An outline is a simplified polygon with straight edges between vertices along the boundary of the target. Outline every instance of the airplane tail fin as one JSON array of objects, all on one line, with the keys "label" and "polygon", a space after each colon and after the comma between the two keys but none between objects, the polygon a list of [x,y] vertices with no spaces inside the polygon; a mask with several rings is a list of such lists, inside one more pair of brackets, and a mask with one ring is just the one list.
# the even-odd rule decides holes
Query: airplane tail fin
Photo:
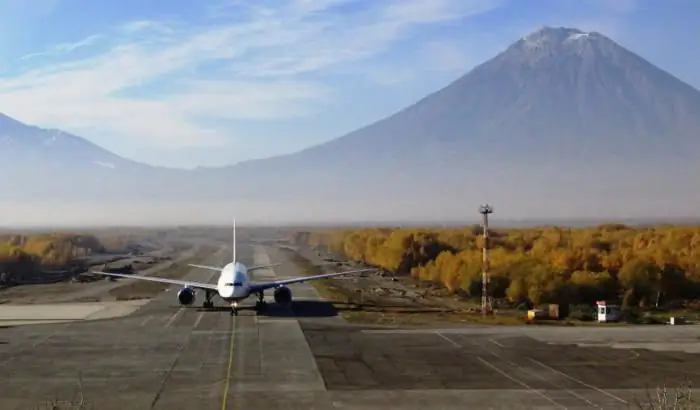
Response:
[{"label": "airplane tail fin", "polygon": [[232,250],[233,254],[233,261],[234,265],[237,261],[236,258],[236,225],[235,216],[233,219],[233,246]]}]

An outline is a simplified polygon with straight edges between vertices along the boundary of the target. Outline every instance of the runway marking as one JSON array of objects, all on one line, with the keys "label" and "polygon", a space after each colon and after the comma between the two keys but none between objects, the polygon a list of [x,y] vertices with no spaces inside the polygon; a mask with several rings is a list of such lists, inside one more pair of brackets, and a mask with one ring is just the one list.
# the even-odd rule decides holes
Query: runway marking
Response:
[{"label": "runway marking", "polygon": [[564,409],[567,409],[567,407],[562,405],[542,392],[533,388],[524,382],[512,376],[485,360],[480,357],[477,357],[477,361],[478,360],[488,367],[495,371],[514,382],[524,387],[530,391],[535,393],[557,406]]},{"label": "runway marking", "polygon": [[223,394],[221,410],[226,410],[227,406],[227,398],[230,384],[232,364],[233,364],[234,350],[235,340],[236,320],[237,316],[233,316],[232,323],[232,329],[230,333],[230,343],[228,364],[224,390]]},{"label": "runway marking", "polygon": [[527,358],[537,364],[551,371],[561,375],[573,381],[591,389],[595,390],[612,398],[624,404],[629,404],[629,402],[615,395],[597,387],[584,382],[578,379],[563,372],[557,370],[537,360],[532,358]]},{"label": "runway marking", "polygon": [[493,339],[489,339],[490,342],[500,347],[500,348],[504,348],[504,346],[495,340]]},{"label": "runway marking", "polygon": [[[259,365],[260,363],[259,373],[262,378],[263,375],[264,363],[263,350],[263,346],[261,338],[260,328],[260,324],[256,322],[256,327],[258,344],[259,356]],[[256,318],[257,320],[257,315]]]},{"label": "runway marking", "polygon": [[172,323],[176,320],[177,317],[183,313],[185,309],[184,308],[180,308],[177,312],[175,312],[171,318],[168,321],[165,326],[166,327],[170,327]]},{"label": "runway marking", "polygon": [[456,342],[444,335],[439,332],[435,332],[433,333],[445,340],[451,344],[455,347],[460,348],[462,348],[462,346]]},{"label": "runway marking", "polygon": [[[585,402],[592,407],[601,408],[601,407],[575,392],[547,379],[547,378],[535,373],[529,369],[519,365],[512,361],[502,357],[498,354],[485,347],[484,348],[487,352],[497,358],[507,363],[514,368],[518,368],[531,375],[547,383],[557,387],[561,390],[565,391],[575,397]],[[504,347],[499,343],[492,339],[487,339],[491,342],[498,346]]]},{"label": "runway marking", "polygon": [[201,312],[198,317],[194,324],[193,329],[196,329],[200,323],[204,315],[204,312]]},{"label": "runway marking", "polygon": [[213,335],[220,334],[225,334],[227,335],[231,333],[228,331],[205,330],[196,330],[191,333],[198,335],[207,334]]},{"label": "runway marking", "polygon": [[151,319],[152,321],[153,316],[148,315],[140,324],[141,327],[145,326]]}]

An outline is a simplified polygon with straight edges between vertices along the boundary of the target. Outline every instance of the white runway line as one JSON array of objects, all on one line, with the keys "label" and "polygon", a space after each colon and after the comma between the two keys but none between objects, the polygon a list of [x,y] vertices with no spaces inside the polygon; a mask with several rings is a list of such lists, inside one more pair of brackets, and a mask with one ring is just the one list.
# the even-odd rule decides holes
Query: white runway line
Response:
[{"label": "white runway line", "polygon": [[504,346],[495,340],[493,339],[489,339],[490,342],[500,347],[500,348],[504,348]]},{"label": "white runway line", "polygon": [[[500,359],[507,363],[514,368],[518,368],[534,377],[535,377],[547,383],[557,387],[561,390],[566,392],[571,395],[585,402],[592,407],[599,408],[602,407],[594,403],[570,389],[568,389],[555,383],[525,367],[521,366],[514,362],[504,358],[499,354],[486,348],[484,348],[487,352],[495,357]],[[492,339],[488,339],[489,341],[498,346],[503,347],[500,343]]]},{"label": "white runway line", "polygon": [[193,327],[193,329],[197,329],[197,328],[201,321],[204,315],[204,312],[200,312],[200,313]]},{"label": "white runway line", "polygon": [[184,308],[180,308],[169,320],[166,324],[165,327],[170,327],[173,322],[183,313],[185,309]]},{"label": "white runway line", "polygon": [[495,371],[514,382],[526,388],[527,390],[537,394],[560,408],[567,409],[567,407],[562,405],[542,392],[533,388],[524,382],[512,376],[485,360],[480,357],[477,357],[477,361],[478,360],[488,367]]},{"label": "white runway line", "polygon": [[615,395],[597,387],[584,382],[578,379],[563,372],[557,370],[537,360],[532,358],[527,358],[537,364],[553,372],[563,376],[577,383],[606,395],[624,404],[629,404],[629,402]]},{"label": "white runway line", "polygon": [[439,332],[434,332],[434,334],[435,334],[451,344],[453,346],[457,348],[461,348],[462,346],[456,342],[444,335]]}]

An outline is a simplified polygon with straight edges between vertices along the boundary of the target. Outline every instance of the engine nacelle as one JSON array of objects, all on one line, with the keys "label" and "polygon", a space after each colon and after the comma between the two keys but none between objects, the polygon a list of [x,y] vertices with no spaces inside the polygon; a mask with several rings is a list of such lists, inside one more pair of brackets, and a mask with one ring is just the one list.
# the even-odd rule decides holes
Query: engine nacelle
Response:
[{"label": "engine nacelle", "polygon": [[181,305],[190,305],[194,303],[196,295],[194,290],[190,288],[186,287],[185,287],[178,291],[177,296],[178,300]]},{"label": "engine nacelle", "polygon": [[289,288],[285,286],[280,287],[275,289],[274,294],[274,299],[277,304],[284,305],[290,305],[292,301],[292,293]]}]

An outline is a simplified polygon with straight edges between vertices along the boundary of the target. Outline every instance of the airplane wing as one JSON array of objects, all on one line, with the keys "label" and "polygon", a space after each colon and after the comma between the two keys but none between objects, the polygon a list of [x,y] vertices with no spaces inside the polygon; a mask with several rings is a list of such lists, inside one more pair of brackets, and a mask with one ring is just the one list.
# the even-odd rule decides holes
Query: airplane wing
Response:
[{"label": "airplane wing", "polygon": [[364,272],[377,271],[377,269],[359,269],[361,270],[356,270],[323,274],[303,277],[299,277],[295,278],[262,283],[252,283],[250,286],[252,293],[276,287],[298,283],[302,283],[308,281],[329,278],[344,275],[359,273]]},{"label": "airplane wing", "polygon": [[180,280],[157,277],[144,276],[131,274],[126,274],[110,273],[98,271],[90,271],[90,273],[104,275],[109,276],[120,277],[130,279],[136,279],[168,284],[184,286],[206,290],[217,290],[216,284],[208,284],[199,282],[185,281]]},{"label": "airplane wing", "polygon": [[187,265],[192,267],[204,269],[210,270],[217,271],[219,272],[222,271],[222,268],[204,265],[190,264]]},{"label": "airplane wing", "polygon": [[251,266],[247,268],[248,273],[249,272],[260,269],[268,268],[270,267],[282,265],[282,263],[272,263],[274,264],[257,265]]}]

